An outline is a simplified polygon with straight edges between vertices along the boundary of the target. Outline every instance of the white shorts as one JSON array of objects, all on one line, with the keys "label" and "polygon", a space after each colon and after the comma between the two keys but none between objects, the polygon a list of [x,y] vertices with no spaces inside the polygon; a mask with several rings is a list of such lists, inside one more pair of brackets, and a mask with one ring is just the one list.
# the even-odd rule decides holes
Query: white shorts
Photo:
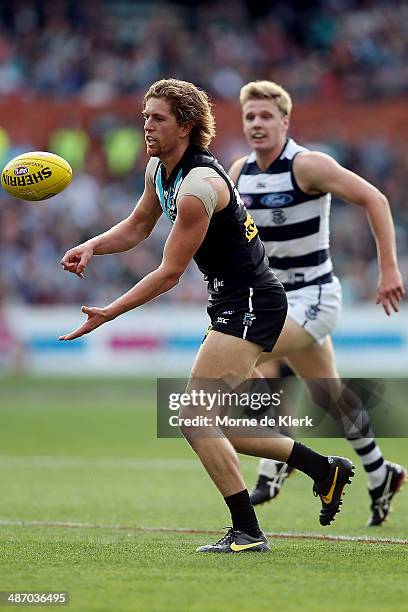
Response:
[{"label": "white shorts", "polygon": [[340,314],[341,306],[341,286],[337,277],[334,277],[332,282],[320,285],[313,285],[290,291],[287,292],[288,306],[288,316],[302,327],[321,345],[326,335],[331,334],[335,328]]}]

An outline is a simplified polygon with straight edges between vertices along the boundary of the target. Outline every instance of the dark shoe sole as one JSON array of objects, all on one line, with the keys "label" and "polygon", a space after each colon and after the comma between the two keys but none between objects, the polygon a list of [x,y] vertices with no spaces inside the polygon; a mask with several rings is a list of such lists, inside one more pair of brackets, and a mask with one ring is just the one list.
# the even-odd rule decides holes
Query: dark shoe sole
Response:
[{"label": "dark shoe sole", "polygon": [[232,554],[234,555],[248,553],[266,553],[270,552],[270,550],[269,546],[264,546],[266,547],[248,549],[240,551],[226,550],[198,550],[197,548],[196,552],[200,553],[213,554]]}]

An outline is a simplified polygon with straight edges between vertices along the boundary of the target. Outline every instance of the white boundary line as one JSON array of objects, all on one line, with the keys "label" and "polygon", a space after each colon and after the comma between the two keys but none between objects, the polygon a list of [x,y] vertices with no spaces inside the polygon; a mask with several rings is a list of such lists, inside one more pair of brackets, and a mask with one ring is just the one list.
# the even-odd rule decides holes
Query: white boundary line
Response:
[{"label": "white boundary line", "polygon": [[[5,519],[0,519],[0,526],[66,528],[91,529],[122,530],[130,532],[154,533],[197,534],[217,535],[221,533],[219,530],[163,527],[150,527],[146,526],[142,527],[119,525],[107,525],[95,523],[86,523],[66,521],[9,520]],[[273,539],[292,539],[315,540],[341,542],[352,542],[374,544],[383,544],[388,545],[392,544],[403,545],[408,545],[408,539],[388,538],[376,538],[365,536],[329,535],[314,533],[272,532],[265,532],[266,536]]]}]

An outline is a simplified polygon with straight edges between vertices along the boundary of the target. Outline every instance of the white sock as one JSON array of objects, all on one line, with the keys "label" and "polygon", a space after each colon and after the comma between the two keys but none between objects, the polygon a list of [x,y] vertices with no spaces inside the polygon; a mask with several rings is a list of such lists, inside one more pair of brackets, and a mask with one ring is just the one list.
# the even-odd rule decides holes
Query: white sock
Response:
[{"label": "white sock", "polygon": [[386,469],[381,451],[376,443],[374,438],[347,439],[352,446],[359,456],[367,475],[369,489],[374,489],[382,484],[386,476]]},{"label": "white sock", "polygon": [[272,459],[268,459],[262,458],[259,463],[259,468],[258,472],[259,474],[271,479],[275,478],[277,474],[277,464],[281,464],[283,463]]}]

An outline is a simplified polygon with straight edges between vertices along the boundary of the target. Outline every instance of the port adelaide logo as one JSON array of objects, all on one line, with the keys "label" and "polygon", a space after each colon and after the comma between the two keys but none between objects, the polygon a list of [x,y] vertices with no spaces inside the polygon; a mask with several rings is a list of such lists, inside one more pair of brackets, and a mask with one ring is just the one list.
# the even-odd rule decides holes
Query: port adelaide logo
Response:
[{"label": "port adelaide logo", "polygon": [[19,176],[27,174],[29,172],[29,168],[26,166],[19,166],[14,169],[14,175]]},{"label": "port adelaide logo", "polygon": [[256,316],[252,313],[245,313],[244,316],[243,321],[243,325],[248,326],[252,326],[253,322],[256,320]]}]

